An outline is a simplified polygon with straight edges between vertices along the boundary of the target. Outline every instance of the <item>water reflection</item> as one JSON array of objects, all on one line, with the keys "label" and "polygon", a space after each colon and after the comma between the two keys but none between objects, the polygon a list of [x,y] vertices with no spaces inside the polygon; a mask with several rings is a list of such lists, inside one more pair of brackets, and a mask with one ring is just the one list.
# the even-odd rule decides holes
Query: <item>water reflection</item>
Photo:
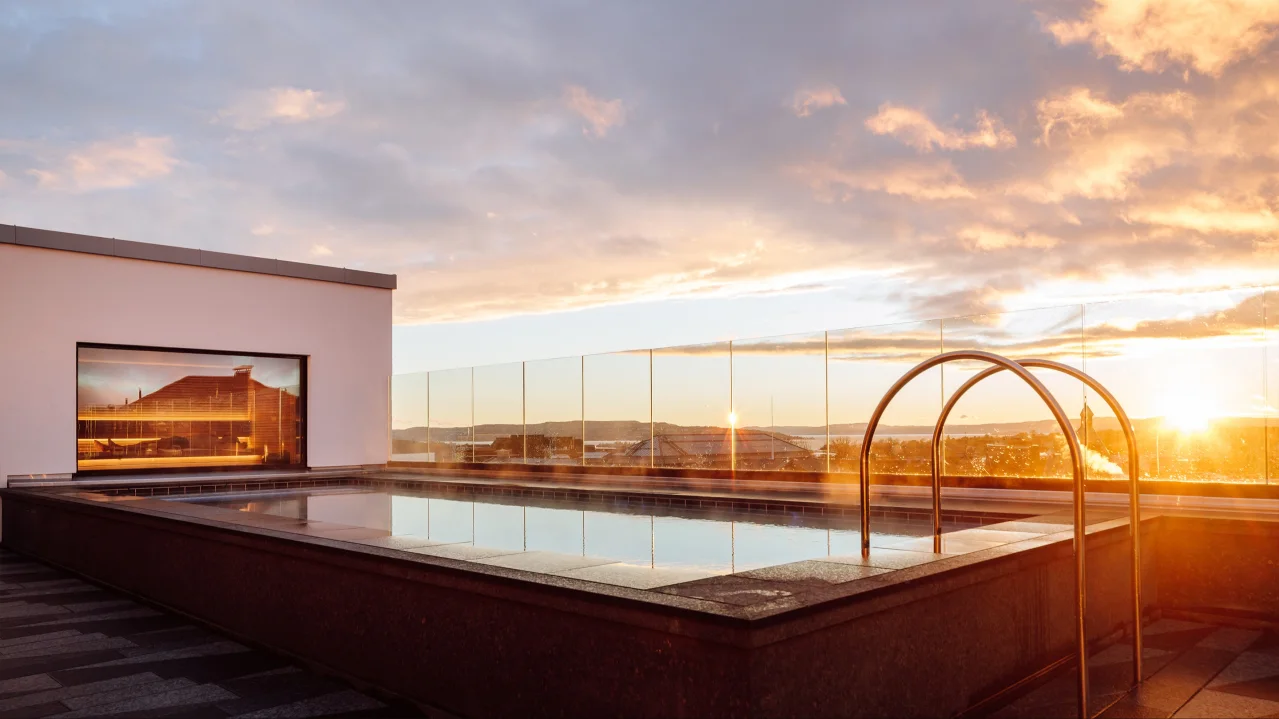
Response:
[{"label": "water reflection", "polygon": [[[540,551],[604,558],[623,563],[654,568],[693,569],[718,573],[736,572],[827,556],[859,553],[860,539],[855,519],[837,522],[774,515],[745,519],[666,516],[556,507],[528,506],[498,501],[475,501],[364,491],[320,491],[250,499],[191,499],[201,503],[244,511],[381,530],[391,535],[421,537],[436,543],[456,543],[515,552]],[[877,547],[928,535],[928,522],[883,519],[878,522],[886,531],[872,537]]]}]

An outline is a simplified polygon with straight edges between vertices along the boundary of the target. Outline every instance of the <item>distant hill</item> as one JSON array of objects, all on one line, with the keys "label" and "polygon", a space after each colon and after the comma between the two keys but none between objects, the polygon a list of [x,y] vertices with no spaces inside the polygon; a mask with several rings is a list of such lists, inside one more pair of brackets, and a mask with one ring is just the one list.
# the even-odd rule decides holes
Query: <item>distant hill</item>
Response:
[{"label": "distant hill", "polygon": [[[587,440],[640,441],[650,437],[650,423],[631,420],[588,420],[585,424]],[[1053,432],[1057,429],[1055,421],[1047,419],[1035,421],[973,424],[949,423],[946,427],[950,433],[1004,435]],[[581,437],[582,424],[579,420],[527,424],[527,433],[560,436]],[[475,438],[481,442],[495,438],[522,434],[526,430],[521,424],[482,424],[475,427]],[[770,430],[784,436],[825,435],[826,426],[779,425],[775,427],[751,426],[747,428]],[[878,430],[879,435],[932,435],[933,425],[881,425]],[[685,426],[659,421],[651,429],[660,435],[680,432],[723,431],[724,427]],[[433,441],[451,441],[469,439],[471,429],[434,427],[429,430]],[[427,427],[417,427],[393,430],[392,437],[397,440],[424,442],[427,438]],[[842,423],[829,426],[831,436],[865,434],[866,423]],[[1264,420],[1256,418],[1235,417],[1216,420],[1215,424],[1235,427],[1264,426]],[[1102,417],[1095,419],[1096,430],[1119,430],[1118,422],[1114,418]],[[1140,431],[1158,422],[1158,417],[1134,420],[1135,428]]]}]

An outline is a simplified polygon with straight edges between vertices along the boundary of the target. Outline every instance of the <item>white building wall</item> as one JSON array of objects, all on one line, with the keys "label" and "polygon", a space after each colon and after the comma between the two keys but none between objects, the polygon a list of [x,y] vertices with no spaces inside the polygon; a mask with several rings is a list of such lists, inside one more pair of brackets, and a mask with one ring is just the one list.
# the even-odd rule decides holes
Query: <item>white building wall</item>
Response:
[{"label": "white building wall", "polygon": [[87,254],[0,243],[0,483],[12,475],[69,474],[76,470],[76,343],[81,342],[308,355],[307,464],[314,468],[383,464],[388,458],[392,291],[372,287]]}]

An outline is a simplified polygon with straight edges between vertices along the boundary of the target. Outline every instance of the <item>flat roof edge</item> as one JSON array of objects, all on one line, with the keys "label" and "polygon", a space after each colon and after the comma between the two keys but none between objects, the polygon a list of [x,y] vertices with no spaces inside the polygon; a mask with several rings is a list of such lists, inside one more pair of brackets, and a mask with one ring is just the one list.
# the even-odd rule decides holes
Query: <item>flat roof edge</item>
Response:
[{"label": "flat roof edge", "polygon": [[391,290],[397,289],[397,275],[303,263],[148,243],[11,225],[0,225],[0,244],[6,244],[164,263],[305,279]]}]

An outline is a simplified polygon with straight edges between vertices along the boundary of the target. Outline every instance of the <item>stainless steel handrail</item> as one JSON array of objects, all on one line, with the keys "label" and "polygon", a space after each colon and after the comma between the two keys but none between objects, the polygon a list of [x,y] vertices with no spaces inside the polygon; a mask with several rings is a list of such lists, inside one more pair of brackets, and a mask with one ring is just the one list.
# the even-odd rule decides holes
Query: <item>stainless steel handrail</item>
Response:
[{"label": "stainless steel handrail", "polygon": [[868,422],[861,449],[860,466],[861,537],[863,557],[870,557],[870,492],[870,450],[874,435],[883,414],[896,395],[913,379],[929,369],[953,361],[981,361],[1002,367],[1024,380],[1048,406],[1066,438],[1071,455],[1074,475],[1074,541],[1076,604],[1076,638],[1078,657],[1078,675],[1077,682],[1079,714],[1084,719],[1088,718],[1088,688],[1086,616],[1085,529],[1083,455],[1076,435],[1068,417],[1048,389],[1029,371],[1010,359],[988,352],[972,350],[960,350],[940,354],[918,364],[899,379],[881,399]]},{"label": "stainless steel handrail", "polygon": [[[1022,359],[1015,361],[1024,367],[1056,370],[1080,381],[1099,394],[1115,415],[1125,436],[1128,450],[1132,590],[1132,607],[1134,627],[1133,684],[1142,682],[1143,642],[1141,623],[1141,572],[1140,527],[1139,464],[1135,433],[1129,418],[1115,397],[1095,379],[1072,366],[1046,359]],[[1004,370],[1003,366],[995,366],[982,371],[957,389],[944,406],[935,426],[932,438],[932,467],[934,552],[941,552],[941,481],[943,456],[942,431],[947,420],[959,400],[973,387],[985,379]]]}]

